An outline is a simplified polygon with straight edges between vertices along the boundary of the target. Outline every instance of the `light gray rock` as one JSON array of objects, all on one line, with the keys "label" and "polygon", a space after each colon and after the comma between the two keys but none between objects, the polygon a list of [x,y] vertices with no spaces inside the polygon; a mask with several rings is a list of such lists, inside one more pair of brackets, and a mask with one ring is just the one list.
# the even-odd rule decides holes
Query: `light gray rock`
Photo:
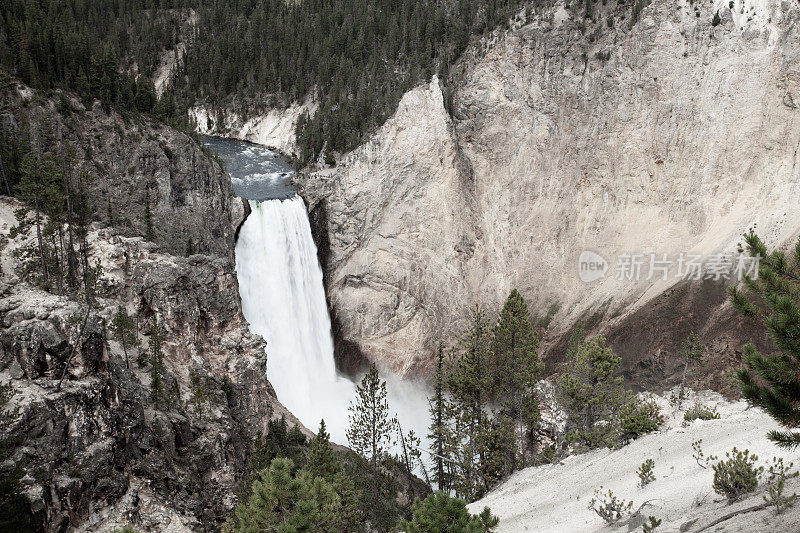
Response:
[{"label": "light gray rock", "polygon": [[[740,235],[754,224],[770,246],[785,243],[800,231],[797,109],[786,104],[787,96],[800,92],[800,10],[795,3],[771,1],[759,4],[751,14],[728,13],[727,5],[701,6],[699,19],[687,5],[656,1],[644,9],[636,25],[617,19],[613,30],[602,25],[590,41],[567,12],[545,13],[530,25],[491,37],[484,53],[482,43],[470,50],[452,72],[454,119],[446,113],[438,80],[406,93],[395,114],[366,144],[344,157],[337,168],[300,177],[313,218],[326,221],[314,229],[323,257],[330,302],[340,340],[358,345],[367,357],[404,374],[428,371],[438,339],[455,340],[468,309],[477,303],[496,313],[512,288],[518,288],[540,316],[555,302],[561,306],[551,325],[552,336],[562,335],[580,317],[600,313],[605,328],[612,328],[675,284],[675,280],[616,280],[614,270],[619,254],[711,254],[735,251]],[[611,265],[604,279],[588,285],[577,276],[577,259],[583,250],[598,251]],[[710,22],[716,8],[725,16],[716,28]]]}]

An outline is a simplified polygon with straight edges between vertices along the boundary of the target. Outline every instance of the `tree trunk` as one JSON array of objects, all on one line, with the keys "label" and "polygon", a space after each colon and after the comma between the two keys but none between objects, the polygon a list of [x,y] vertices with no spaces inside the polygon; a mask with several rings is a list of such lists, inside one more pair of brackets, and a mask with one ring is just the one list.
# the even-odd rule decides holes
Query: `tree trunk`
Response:
[{"label": "tree trunk", "polygon": [[55,233],[51,233],[51,241],[52,241],[56,264],[55,269],[54,275],[56,280],[57,288],[59,294],[63,294],[63,288],[61,276],[61,259],[58,250],[59,250],[57,242],[55,238]]},{"label": "tree trunk", "polygon": [[7,195],[10,196],[12,195],[11,191],[4,168],[3,162],[2,159],[2,155],[0,152],[0,174],[2,177],[6,190]]},{"label": "tree trunk", "polygon": [[122,341],[121,339],[121,344],[123,348],[124,356],[125,356],[126,368],[130,368],[128,354],[127,352],[126,343],[124,339],[125,334],[123,331]]},{"label": "tree trunk", "polygon": [[681,381],[678,399],[678,410],[680,411],[682,404],[684,393],[685,379],[687,374],[689,362],[687,358],[684,368]]},{"label": "tree trunk", "polygon": [[34,195],[36,219],[37,240],[41,266],[45,282],[48,280],[48,275],[45,258],[43,244],[41,226],[40,219],[41,217],[39,209],[39,197],[38,186]]},{"label": "tree trunk", "polygon": [[398,421],[398,429],[400,437],[403,456],[405,467],[406,472],[412,499],[416,497],[416,493],[414,489],[413,476],[411,471],[411,467],[403,433],[402,428]]},{"label": "tree trunk", "polygon": [[71,189],[70,183],[71,179],[68,169],[64,175],[64,188],[66,200],[66,211],[68,231],[67,272],[67,284],[71,287],[75,287],[76,283],[76,259],[74,250],[73,225],[72,212]]}]

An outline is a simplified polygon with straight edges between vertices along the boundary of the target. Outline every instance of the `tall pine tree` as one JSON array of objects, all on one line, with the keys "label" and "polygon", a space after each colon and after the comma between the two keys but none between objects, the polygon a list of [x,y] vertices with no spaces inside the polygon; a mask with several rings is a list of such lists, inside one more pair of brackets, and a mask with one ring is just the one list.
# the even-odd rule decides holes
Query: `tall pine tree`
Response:
[{"label": "tall pine tree", "polygon": [[623,388],[622,378],[614,376],[622,360],[606,344],[605,337],[599,336],[594,338],[584,340],[568,357],[564,372],[560,376],[558,382],[560,390],[568,416],[568,440],[590,448],[610,445],[616,442],[619,412],[626,403],[630,401],[630,393]]},{"label": "tall pine tree", "polygon": [[367,509],[371,517],[374,527],[380,531],[386,531],[390,525],[386,522],[386,515],[383,511],[380,466],[387,457],[392,443],[392,434],[397,422],[390,414],[387,393],[386,383],[380,379],[374,362],[356,388],[356,399],[350,404],[349,426],[346,433],[351,449],[366,460],[369,471],[369,487],[366,504]]},{"label": "tall pine tree", "polygon": [[745,316],[762,322],[766,327],[777,349],[775,353],[765,355],[760,353],[752,343],[744,347],[744,368],[738,370],[737,375],[742,394],[747,401],[762,408],[787,429],[783,431],[770,431],[767,437],[781,447],[794,448],[800,446],[800,433],[796,431],[800,424],[800,313],[800,240],[789,254],[776,250],[769,254],[764,244],[752,230],[744,236],[747,250],[752,257],[757,257],[759,261],[758,276],[744,276],[746,291],[733,287],[729,289],[729,295],[736,309]]},{"label": "tall pine tree", "polygon": [[541,372],[541,367],[538,355],[539,342],[533,327],[526,302],[515,288],[510,294],[501,312],[497,323],[493,330],[493,366],[495,387],[499,392],[505,413],[514,420],[513,431],[516,441],[516,457],[513,461],[519,465],[524,465],[529,442],[532,443],[533,433],[539,418],[539,411],[535,392],[535,388]]},{"label": "tall pine tree", "polygon": [[450,453],[453,437],[451,423],[451,408],[445,395],[445,367],[444,344],[440,343],[437,350],[437,368],[434,380],[434,394],[429,400],[429,409],[431,420],[429,427],[428,438],[432,444],[432,454],[434,461],[433,474],[439,490],[448,490],[450,486],[450,481],[452,454]]}]

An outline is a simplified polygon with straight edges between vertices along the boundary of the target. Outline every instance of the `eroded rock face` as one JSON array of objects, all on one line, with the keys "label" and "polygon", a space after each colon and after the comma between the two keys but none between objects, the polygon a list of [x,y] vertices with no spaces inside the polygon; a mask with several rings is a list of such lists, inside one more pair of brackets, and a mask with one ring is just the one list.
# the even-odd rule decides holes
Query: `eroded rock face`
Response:
[{"label": "eroded rock face", "polygon": [[241,112],[233,109],[215,110],[210,107],[202,105],[196,105],[189,110],[189,116],[195,122],[197,131],[202,134],[226,136],[259,144],[291,157],[296,157],[298,150],[295,133],[298,120],[304,114],[313,115],[317,108],[317,104],[312,100],[308,100],[302,103],[294,103],[284,108],[273,107],[264,112],[253,112],[247,118],[243,117]]},{"label": "eroded rock face", "polygon": [[[785,243],[800,230],[797,148],[800,142],[796,96],[800,91],[800,11],[795,3],[771,1],[743,14],[729,10],[726,3],[703,8],[699,17],[687,6],[654,1],[631,28],[628,19],[587,39],[562,7],[530,24],[494,38],[484,53],[469,52],[452,76],[454,119],[446,113],[437,79],[406,94],[396,113],[368,143],[348,155],[336,169],[314,173],[305,178],[304,193],[312,209],[324,204],[330,248],[326,276],[332,308],[341,322],[340,335],[361,347],[366,356],[402,373],[426,370],[439,338],[454,339],[469,308],[477,303],[496,313],[512,288],[518,288],[540,315],[554,302],[561,307],[549,329],[556,340],[581,316],[598,315],[597,330],[611,330],[676,282],[616,280],[613,271],[619,254],[712,254],[735,251],[740,235],[754,224],[770,246]],[[583,250],[598,251],[611,265],[605,278],[590,284],[579,281],[576,261]],[[691,329],[712,333],[716,313],[698,316]],[[673,348],[656,344],[640,346],[644,354]],[[723,23],[712,27],[711,18],[719,8]]]},{"label": "eroded rock face", "polygon": [[[286,414],[266,377],[266,355],[262,338],[251,335],[242,316],[234,268],[230,258],[196,255],[186,258],[159,253],[155,245],[102,228],[89,233],[90,258],[104,267],[97,302],[90,311],[84,304],[31,287],[4,269],[0,313],[0,378],[15,389],[14,403],[20,406],[21,417],[12,430],[20,442],[12,458],[25,469],[27,493],[37,519],[47,531],[62,531],[78,527],[86,531],[105,531],[128,524],[162,530],[216,530],[235,506],[235,495],[246,469],[246,456],[257,433],[265,431],[270,415]],[[164,400],[153,401],[148,347],[151,326],[157,319],[163,340],[164,370],[162,374]],[[138,317],[137,334],[142,347],[124,349],[108,330],[119,305]],[[3,254],[11,253],[19,237],[4,247]],[[14,206],[3,202],[4,221]]]},{"label": "eroded rock face", "polygon": [[78,99],[66,97],[72,111],[66,112],[52,99],[38,98],[33,106],[30,102],[30,90],[21,86],[16,90],[3,90],[0,96],[5,108],[0,114],[0,122],[20,134],[28,132],[32,140],[43,151],[62,153],[68,144],[74,147],[74,159],[71,165],[73,187],[77,187],[78,177],[83,170],[92,177],[85,182],[95,221],[109,224],[109,207],[116,229],[125,236],[146,235],[145,208],[149,200],[156,241],[165,252],[183,256],[190,238],[197,253],[233,257],[235,233],[247,215],[248,204],[233,196],[230,179],[218,162],[204,153],[200,145],[186,134],[144,118],[126,120],[114,111],[106,113],[97,100],[87,111]]},{"label": "eroded rock face", "polygon": [[452,300],[464,301],[469,295],[467,264],[473,254],[475,235],[471,212],[473,201],[467,171],[454,139],[452,125],[445,111],[439,83],[436,79],[428,86],[415,89],[403,97],[396,113],[370,142],[344,157],[334,170],[312,174],[302,185],[312,209],[324,209],[327,214],[327,234],[329,255],[323,262],[331,307],[340,326],[339,336],[360,346],[369,358],[389,366],[396,372],[406,373],[427,359],[433,332],[446,329],[452,319]]}]

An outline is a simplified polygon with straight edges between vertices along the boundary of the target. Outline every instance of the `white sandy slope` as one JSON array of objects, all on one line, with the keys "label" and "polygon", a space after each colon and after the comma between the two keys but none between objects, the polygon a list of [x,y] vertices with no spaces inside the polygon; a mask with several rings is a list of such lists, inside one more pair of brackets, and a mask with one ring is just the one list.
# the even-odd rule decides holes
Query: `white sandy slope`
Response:
[{"label": "white sandy slope", "polygon": [[[498,532],[532,531],[539,532],[596,532],[633,530],[639,523],[620,524],[616,529],[606,525],[588,506],[596,488],[611,489],[616,495],[634,503],[633,510],[650,501],[641,511],[644,517],[651,515],[664,520],[657,532],[696,531],[727,513],[762,503],[766,486],[763,479],[758,492],[731,506],[712,489],[713,470],[700,468],[693,457],[692,442],[701,439],[704,453],[722,457],[734,447],[748,449],[759,456],[758,464],[767,466],[775,455],[800,467],[800,451],[788,452],[777,448],[764,437],[768,431],[779,427],[766,413],[743,402],[728,403],[716,393],[702,392],[695,395],[704,403],[717,406],[722,419],[709,421],[698,420],[684,427],[682,414],[671,408],[663,398],[655,398],[669,416],[664,429],[641,438],[618,450],[604,449],[569,457],[560,463],[525,469],[515,474],[484,498],[470,505],[470,511],[477,513],[488,505],[501,520]],[[714,527],[708,531],[800,531],[800,505],[776,516],[770,509],[741,514]],[[648,458],[654,459],[656,480],[644,488],[638,487],[637,468]],[[793,479],[788,486],[790,491],[800,491],[800,483]]]}]

